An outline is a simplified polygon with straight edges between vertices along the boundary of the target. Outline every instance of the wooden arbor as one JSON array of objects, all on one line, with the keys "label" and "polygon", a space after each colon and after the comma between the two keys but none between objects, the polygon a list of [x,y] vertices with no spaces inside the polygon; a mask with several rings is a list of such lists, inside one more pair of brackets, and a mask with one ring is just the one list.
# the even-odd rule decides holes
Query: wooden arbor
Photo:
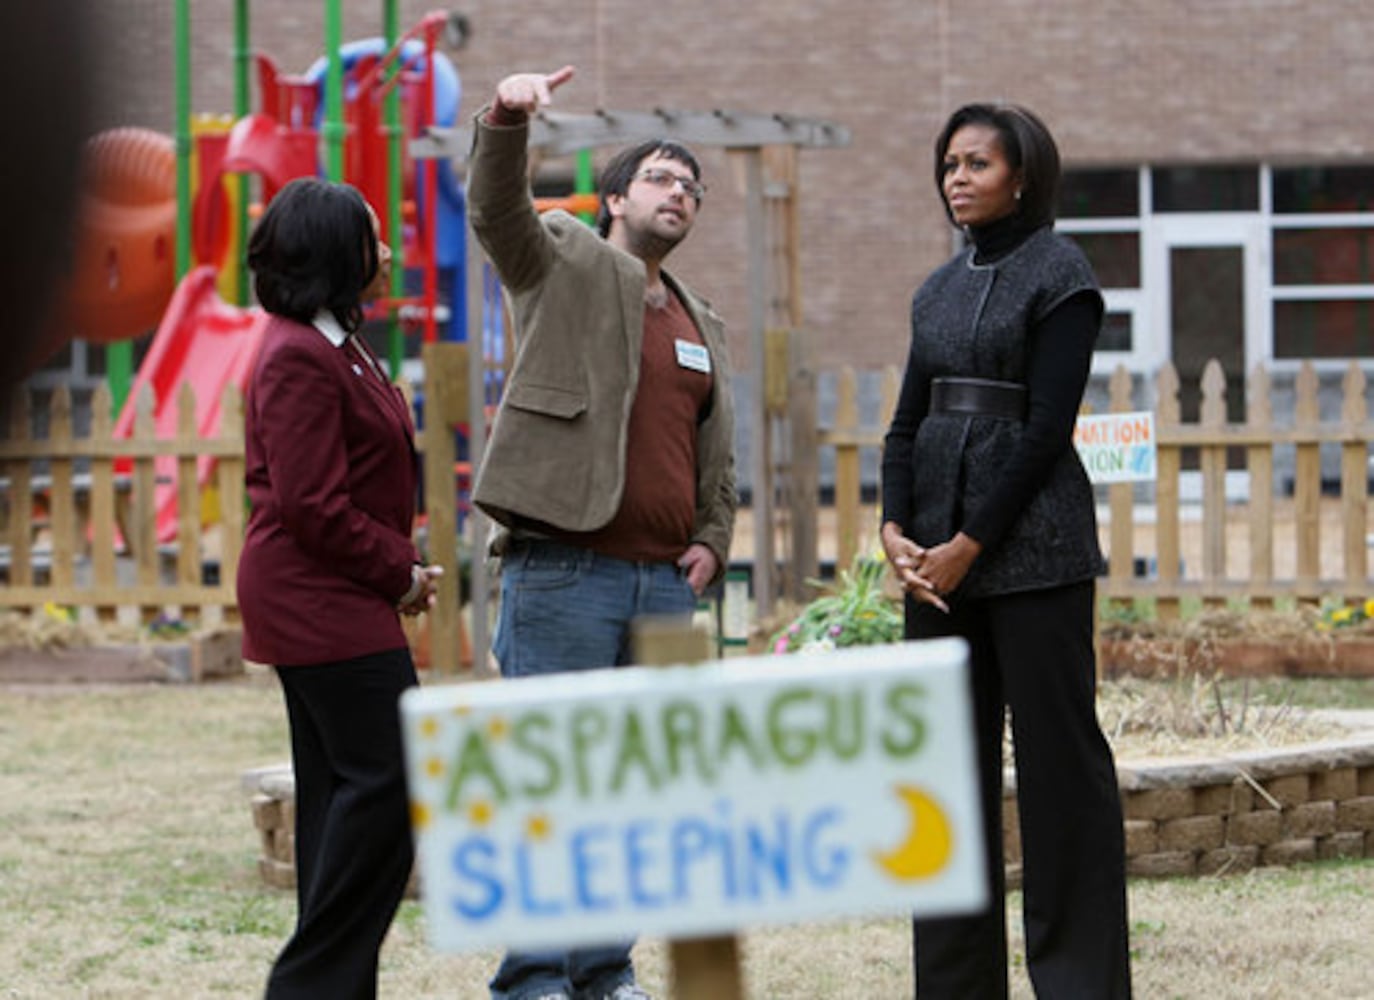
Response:
[{"label": "wooden arbor", "polygon": [[[623,146],[665,135],[694,148],[720,147],[742,159],[746,210],[746,271],[748,287],[748,352],[750,455],[754,533],[754,596],[759,616],[771,615],[777,590],[773,467],[769,399],[777,396],[765,383],[765,373],[779,368],[766,360],[771,345],[780,342],[770,331],[795,331],[802,325],[798,248],[796,156],[800,149],[842,148],[850,144],[849,130],[835,123],[787,114],[744,113],[722,110],[700,112],[657,109],[648,112],[599,110],[591,114],[543,113],[532,119],[529,143],[532,153],[558,157],[596,148]],[[448,158],[459,164],[465,161],[471,145],[471,129],[433,129],[410,146],[415,158]],[[480,462],[485,433],[485,366],[467,364],[469,424],[473,466]],[[486,651],[486,582],[481,558],[472,559],[473,643],[475,663],[481,663]],[[482,262],[473,239],[468,240],[469,331],[482,330]],[[458,648],[456,611],[450,636],[443,622],[434,622],[435,649]],[[456,538],[436,538],[431,507],[431,552],[456,552]],[[457,581],[456,566],[446,579]],[[451,601],[440,600],[457,608],[456,593]]]}]

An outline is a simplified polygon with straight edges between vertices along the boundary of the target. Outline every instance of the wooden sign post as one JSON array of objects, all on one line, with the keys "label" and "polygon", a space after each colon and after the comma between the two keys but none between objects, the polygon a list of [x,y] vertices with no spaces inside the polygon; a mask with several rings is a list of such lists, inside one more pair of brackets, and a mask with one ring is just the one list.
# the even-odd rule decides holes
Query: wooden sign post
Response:
[{"label": "wooden sign post", "polygon": [[[696,939],[673,939],[668,942],[671,981],[674,1000],[745,1000],[737,939],[733,934]],[[634,637],[635,662],[648,666],[665,666],[675,664],[698,664],[711,658],[710,639],[703,630],[682,626],[678,620],[641,619],[637,624]]]},{"label": "wooden sign post", "polygon": [[640,631],[636,659],[680,664],[556,674],[490,683],[429,686],[406,692],[401,707],[424,905],[431,942],[443,950],[576,948],[643,935],[671,941],[673,988],[678,1000],[743,1000],[736,934],[741,928],[878,914],[955,914],[975,911],[985,904],[984,866],[967,677],[967,646],[959,639],[701,662],[710,652],[705,635],[649,626]]}]

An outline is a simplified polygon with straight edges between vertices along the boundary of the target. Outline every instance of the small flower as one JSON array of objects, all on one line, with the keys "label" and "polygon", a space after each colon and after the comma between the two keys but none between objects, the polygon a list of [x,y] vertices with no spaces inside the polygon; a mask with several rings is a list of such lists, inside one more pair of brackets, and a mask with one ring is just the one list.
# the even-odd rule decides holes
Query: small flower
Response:
[{"label": "small flower", "polygon": [[1334,624],[1349,624],[1353,619],[1353,610],[1347,607],[1343,607],[1335,610],[1332,614],[1331,619]]},{"label": "small flower", "polygon": [[1365,618],[1374,618],[1374,598],[1369,598],[1364,602],[1362,610]]},{"label": "small flower", "polygon": [[775,643],[773,650],[774,654],[786,654],[789,650],[789,639],[785,636],[779,636]]},{"label": "small flower", "polygon": [[828,630],[829,635],[832,637],[839,637],[843,630],[842,625],[838,624],[832,624]]}]

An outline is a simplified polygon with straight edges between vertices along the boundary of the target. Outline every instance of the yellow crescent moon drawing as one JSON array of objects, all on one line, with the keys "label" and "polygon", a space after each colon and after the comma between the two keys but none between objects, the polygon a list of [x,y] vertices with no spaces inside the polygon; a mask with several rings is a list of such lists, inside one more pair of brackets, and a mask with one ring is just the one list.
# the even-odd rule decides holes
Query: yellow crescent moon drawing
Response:
[{"label": "yellow crescent moon drawing", "polygon": [[930,877],[944,868],[952,852],[952,837],[949,823],[941,807],[927,794],[913,786],[897,785],[895,791],[907,808],[911,819],[908,836],[891,851],[872,851],[874,862],[893,879],[907,881]]}]

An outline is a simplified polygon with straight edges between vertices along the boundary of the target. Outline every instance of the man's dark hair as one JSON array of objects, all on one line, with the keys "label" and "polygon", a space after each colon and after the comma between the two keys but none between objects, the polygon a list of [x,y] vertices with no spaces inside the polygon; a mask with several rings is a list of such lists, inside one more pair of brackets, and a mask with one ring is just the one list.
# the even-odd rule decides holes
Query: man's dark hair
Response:
[{"label": "man's dark hair", "polygon": [[672,140],[660,138],[645,141],[617,153],[607,164],[601,173],[599,184],[600,207],[598,213],[597,226],[599,234],[604,238],[609,234],[612,218],[606,201],[609,195],[624,195],[644,160],[656,155],[682,163],[689,168],[694,179],[700,180],[700,167],[694,155],[684,146]]},{"label": "man's dark hair", "polygon": [[1024,108],[1009,104],[974,103],[963,106],[952,114],[937,137],[935,145],[935,177],[937,188],[948,217],[954,220],[943,190],[945,156],[955,133],[964,126],[979,125],[991,127],[997,132],[1002,151],[1012,169],[1020,172],[1022,180],[1018,214],[1028,227],[1036,227],[1054,222],[1060,176],[1060,162],[1056,144],[1049,130],[1035,114]]},{"label": "man's dark hair", "polygon": [[322,308],[331,312],[345,330],[352,332],[360,328],[364,317],[361,296],[379,269],[377,239],[367,205],[361,194],[350,186],[307,176],[288,182],[272,200],[250,238],[247,261],[254,274],[254,287],[258,300],[266,311],[309,324]]}]

